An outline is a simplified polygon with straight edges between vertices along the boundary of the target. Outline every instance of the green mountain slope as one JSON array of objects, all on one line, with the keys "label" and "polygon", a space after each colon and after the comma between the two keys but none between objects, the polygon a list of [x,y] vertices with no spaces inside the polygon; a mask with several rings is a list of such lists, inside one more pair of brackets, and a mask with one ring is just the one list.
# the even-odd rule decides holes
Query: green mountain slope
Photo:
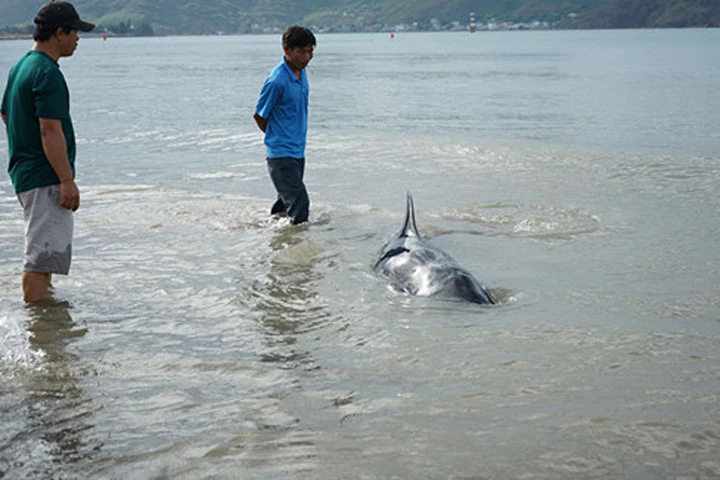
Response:
[{"label": "green mountain slope", "polygon": [[41,2],[38,3],[25,0],[0,0],[0,27],[12,25],[23,24],[31,22],[35,15]]},{"label": "green mountain slope", "polygon": [[[545,21],[557,28],[640,28],[663,27],[720,27],[720,0],[240,0],[75,0],[74,3],[83,16],[116,33],[141,34],[186,34],[241,33],[276,31],[294,23],[309,25],[325,30],[355,31],[406,24],[418,29],[449,25],[454,21],[466,26],[470,12],[475,12],[479,24],[494,20],[498,22],[520,22]],[[0,28],[12,25],[30,23],[41,1],[15,0],[0,0]]]},{"label": "green mountain slope", "polygon": [[577,28],[647,28],[670,27],[720,27],[720,1],[715,0],[610,0],[578,16],[569,24]]}]

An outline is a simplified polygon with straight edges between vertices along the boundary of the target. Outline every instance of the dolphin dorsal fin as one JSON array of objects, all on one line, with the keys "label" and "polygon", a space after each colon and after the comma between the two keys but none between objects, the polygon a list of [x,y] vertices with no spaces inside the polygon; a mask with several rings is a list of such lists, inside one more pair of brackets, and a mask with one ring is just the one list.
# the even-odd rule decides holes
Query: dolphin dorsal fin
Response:
[{"label": "dolphin dorsal fin", "polygon": [[412,192],[408,190],[407,193],[407,202],[406,215],[403,227],[399,235],[399,236],[404,237],[414,237],[421,238],[421,236],[417,230]]}]

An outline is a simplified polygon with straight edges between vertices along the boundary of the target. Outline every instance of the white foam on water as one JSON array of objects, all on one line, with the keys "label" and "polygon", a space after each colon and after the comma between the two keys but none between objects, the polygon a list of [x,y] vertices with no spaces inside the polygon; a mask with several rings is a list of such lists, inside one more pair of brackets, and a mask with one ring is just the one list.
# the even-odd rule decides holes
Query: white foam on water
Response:
[{"label": "white foam on water", "polygon": [[7,379],[13,377],[20,372],[30,370],[38,366],[45,356],[44,352],[32,349],[29,341],[30,333],[13,317],[6,315],[0,317],[0,374]]}]

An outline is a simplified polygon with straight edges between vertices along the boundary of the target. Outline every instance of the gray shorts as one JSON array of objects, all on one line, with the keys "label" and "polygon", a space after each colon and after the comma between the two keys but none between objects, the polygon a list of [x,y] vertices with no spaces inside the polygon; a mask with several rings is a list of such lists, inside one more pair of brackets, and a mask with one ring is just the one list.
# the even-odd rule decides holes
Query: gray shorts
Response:
[{"label": "gray shorts", "polygon": [[60,206],[60,184],[37,188],[18,194],[18,199],[24,210],[25,230],[25,243],[24,272],[53,273],[66,275],[70,270],[74,220],[73,212]]}]

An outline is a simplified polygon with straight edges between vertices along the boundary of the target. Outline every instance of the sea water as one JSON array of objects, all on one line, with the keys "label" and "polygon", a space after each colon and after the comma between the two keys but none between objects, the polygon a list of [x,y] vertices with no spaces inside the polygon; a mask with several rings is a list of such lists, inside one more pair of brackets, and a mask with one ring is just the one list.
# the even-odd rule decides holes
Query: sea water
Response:
[{"label": "sea water", "polygon": [[[69,277],[54,277],[54,302],[26,308],[21,301],[22,215],[6,173],[0,179],[0,478],[438,478],[710,478],[720,476],[720,73],[720,30],[577,31],[321,35],[308,74],[311,87],[306,179],[312,203],[309,224],[293,227],[268,217],[275,194],[267,175],[262,138],[251,117],[261,84],[282,55],[280,36],[245,36],[81,39],[76,55],[59,61],[71,91],[71,108],[78,141],[77,171],[82,197],[76,220],[73,267]],[[476,275],[503,300],[493,308],[392,293],[371,271],[376,253],[403,224],[406,189],[414,193],[419,231]],[[0,41],[0,77],[5,80],[8,70],[32,42]],[[7,158],[7,138],[0,135],[0,156]]]}]

